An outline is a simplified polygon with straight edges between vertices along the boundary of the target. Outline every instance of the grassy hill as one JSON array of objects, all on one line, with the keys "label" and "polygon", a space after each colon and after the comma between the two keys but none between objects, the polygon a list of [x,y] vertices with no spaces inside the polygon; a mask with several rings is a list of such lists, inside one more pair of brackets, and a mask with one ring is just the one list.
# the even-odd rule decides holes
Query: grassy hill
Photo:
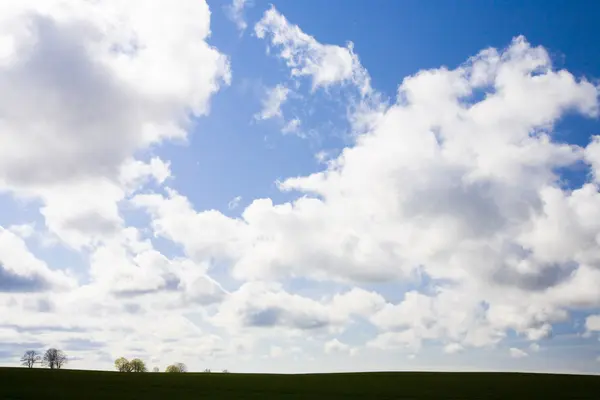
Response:
[{"label": "grassy hill", "polygon": [[501,373],[416,373],[408,372],[292,375],[193,373],[182,374],[148,373],[140,374],[92,371],[0,368],[0,400],[42,399],[87,399],[250,399],[461,399],[600,399],[600,377],[595,376]]}]

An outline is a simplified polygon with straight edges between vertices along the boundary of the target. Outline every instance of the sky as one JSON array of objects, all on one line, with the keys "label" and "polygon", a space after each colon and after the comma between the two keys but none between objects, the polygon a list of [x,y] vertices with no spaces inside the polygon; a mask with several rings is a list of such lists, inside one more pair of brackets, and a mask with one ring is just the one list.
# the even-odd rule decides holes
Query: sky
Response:
[{"label": "sky", "polygon": [[600,374],[600,45],[594,39],[600,4],[593,2],[540,1],[469,2],[288,1],[7,0],[0,3],[0,366],[15,366],[26,349],[62,348],[70,358],[69,368],[111,370],[116,357],[142,358],[150,369],[184,361],[191,371],[272,372],[288,373],[396,370],[521,371]]}]

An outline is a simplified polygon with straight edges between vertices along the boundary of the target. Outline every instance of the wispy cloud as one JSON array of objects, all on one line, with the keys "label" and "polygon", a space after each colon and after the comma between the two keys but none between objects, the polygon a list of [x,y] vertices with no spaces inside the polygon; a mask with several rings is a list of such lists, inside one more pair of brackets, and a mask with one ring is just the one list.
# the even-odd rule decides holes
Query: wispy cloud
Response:
[{"label": "wispy cloud", "polygon": [[283,118],[283,114],[281,108],[288,98],[291,90],[280,84],[279,84],[274,87],[266,90],[264,98],[262,102],[262,109],[259,113],[255,115],[255,118],[261,120],[265,120],[277,117]]},{"label": "wispy cloud", "polygon": [[241,196],[237,196],[231,200],[228,204],[228,209],[231,210],[236,209],[239,205],[242,198]]},{"label": "wispy cloud", "polygon": [[233,0],[229,6],[226,6],[226,13],[229,19],[236,24],[237,27],[240,32],[243,33],[247,27],[247,24],[244,18],[244,8],[250,5],[250,0]]}]

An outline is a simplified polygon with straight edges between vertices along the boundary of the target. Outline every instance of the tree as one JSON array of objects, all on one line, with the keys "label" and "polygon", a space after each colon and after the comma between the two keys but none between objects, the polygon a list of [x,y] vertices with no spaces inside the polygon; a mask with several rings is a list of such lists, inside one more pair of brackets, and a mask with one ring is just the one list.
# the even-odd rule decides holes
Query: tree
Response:
[{"label": "tree", "polygon": [[59,369],[65,365],[68,361],[68,358],[65,353],[61,350],[56,349],[52,348],[46,351],[42,359],[42,364],[52,369]]},{"label": "tree", "polygon": [[211,373],[211,370],[208,368],[203,371],[205,373]]},{"label": "tree", "polygon": [[175,365],[169,365],[165,370],[166,373],[176,373],[180,372]]},{"label": "tree", "polygon": [[153,370],[153,372],[158,373],[160,371],[158,367],[154,367]]},{"label": "tree", "polygon": [[187,366],[183,363],[175,363],[175,365],[179,370],[179,372],[184,373],[188,371]]},{"label": "tree", "polygon": [[122,357],[121,357],[116,360],[114,364],[116,369],[120,372],[131,372],[131,367],[130,363],[126,358]]},{"label": "tree", "polygon": [[25,352],[20,361],[22,365],[27,367],[28,368],[33,368],[36,362],[37,363],[41,361],[41,356],[37,351],[33,350],[30,350]]},{"label": "tree", "polygon": [[147,369],[144,362],[140,359],[134,359],[129,362],[129,363],[131,370],[131,372],[147,372]]},{"label": "tree", "polygon": [[166,368],[165,372],[170,373],[182,373],[187,372],[187,367],[185,364],[181,363],[176,363],[172,365],[170,365]]}]

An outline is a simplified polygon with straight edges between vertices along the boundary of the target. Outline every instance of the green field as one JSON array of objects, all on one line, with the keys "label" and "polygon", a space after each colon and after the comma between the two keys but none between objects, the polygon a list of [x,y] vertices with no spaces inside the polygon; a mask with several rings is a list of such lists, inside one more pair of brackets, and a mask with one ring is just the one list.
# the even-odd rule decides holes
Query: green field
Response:
[{"label": "green field", "polygon": [[155,373],[124,373],[110,372],[13,368],[0,368],[0,400],[38,399],[207,399],[431,399],[600,399],[600,377],[590,376],[503,373],[419,373],[415,372],[289,375],[196,373],[177,374]]}]

